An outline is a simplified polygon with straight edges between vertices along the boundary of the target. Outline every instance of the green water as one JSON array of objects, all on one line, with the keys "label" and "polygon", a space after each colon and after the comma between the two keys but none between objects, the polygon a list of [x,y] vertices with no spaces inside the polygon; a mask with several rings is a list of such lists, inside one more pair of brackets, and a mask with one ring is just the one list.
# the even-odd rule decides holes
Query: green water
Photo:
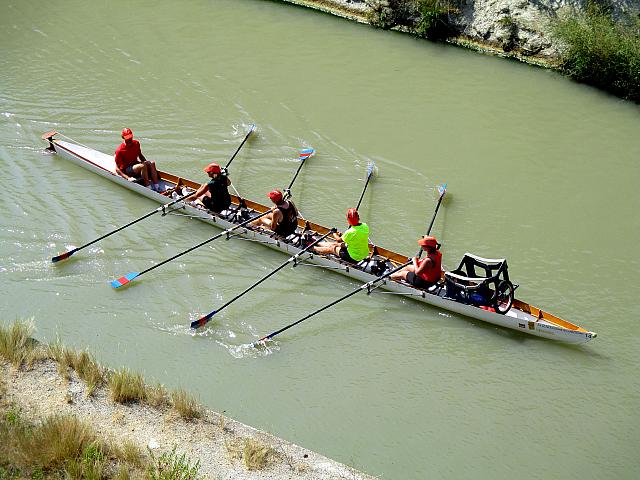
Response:
[{"label": "green water", "polygon": [[[459,478],[632,479],[640,472],[638,285],[640,114],[638,107],[543,70],[374,29],[276,2],[254,0],[68,2],[5,2],[0,23],[0,166],[6,178],[0,200],[0,307],[5,321],[33,316],[39,338],[91,349],[109,366],[126,365],[168,385],[186,387],[212,408],[385,479]],[[203,334],[193,337],[186,328],[191,320],[221,304],[287,258],[281,253],[244,241],[216,242],[144,276],[133,288],[114,292],[106,282],[120,275],[148,267],[218,232],[206,224],[173,216],[153,218],[89,248],[62,265],[52,266],[48,259],[151,210],[156,205],[43,150],[40,134],[54,128],[77,141],[111,154],[125,125],[133,129],[146,155],[167,171],[203,180],[202,166],[229,158],[252,122],[259,130],[230,167],[234,184],[246,197],[264,202],[269,189],[286,186],[296,169],[298,148],[313,147],[319,153],[305,166],[294,187],[294,198],[305,216],[328,226],[344,227],[344,211],[358,201],[370,158],[380,170],[366,193],[361,213],[377,243],[409,255],[416,250],[415,239],[425,230],[437,200],[436,185],[447,182],[450,188],[433,230],[443,245],[444,264],[453,269],[464,252],[508,259],[519,297],[598,333],[598,339],[582,347],[570,347],[487,325],[391,295],[357,296],[279,336],[270,354],[261,355],[237,349],[352,290],[357,284],[331,272],[309,267],[288,268],[221,313]]]}]

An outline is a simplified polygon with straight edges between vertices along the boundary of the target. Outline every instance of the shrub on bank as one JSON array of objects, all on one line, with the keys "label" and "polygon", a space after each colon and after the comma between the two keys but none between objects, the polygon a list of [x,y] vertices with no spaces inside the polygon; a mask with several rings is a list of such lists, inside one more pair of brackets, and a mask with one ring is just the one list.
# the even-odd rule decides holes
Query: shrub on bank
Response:
[{"label": "shrub on bank", "polygon": [[634,101],[640,102],[640,17],[627,16],[618,20],[614,20],[609,9],[599,3],[591,2],[583,13],[571,12],[559,17],[553,24],[553,34],[567,47],[562,55],[562,70],[576,80],[593,85]]},{"label": "shrub on bank", "polygon": [[24,364],[29,365],[41,355],[36,342],[31,337],[34,328],[32,322],[23,322],[17,321],[8,326],[0,325],[0,356],[18,368]]},{"label": "shrub on bank", "polygon": [[433,39],[443,39],[455,33],[449,19],[449,14],[458,12],[459,0],[369,0],[368,22],[379,28],[388,29],[399,26],[404,27],[417,36]]}]

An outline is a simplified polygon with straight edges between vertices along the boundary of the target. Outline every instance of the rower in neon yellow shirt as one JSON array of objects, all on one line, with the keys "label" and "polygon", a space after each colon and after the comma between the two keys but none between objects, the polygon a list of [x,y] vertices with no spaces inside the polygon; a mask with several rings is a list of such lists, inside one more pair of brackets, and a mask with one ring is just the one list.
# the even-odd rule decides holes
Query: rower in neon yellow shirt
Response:
[{"label": "rower in neon yellow shirt", "polygon": [[320,242],[314,249],[315,252],[321,254],[333,254],[346,261],[352,263],[356,263],[364,259],[369,255],[369,228],[367,224],[360,222],[359,214],[355,208],[350,208],[347,212],[347,219],[350,226],[342,235],[335,233],[334,236],[335,241],[328,241]]}]

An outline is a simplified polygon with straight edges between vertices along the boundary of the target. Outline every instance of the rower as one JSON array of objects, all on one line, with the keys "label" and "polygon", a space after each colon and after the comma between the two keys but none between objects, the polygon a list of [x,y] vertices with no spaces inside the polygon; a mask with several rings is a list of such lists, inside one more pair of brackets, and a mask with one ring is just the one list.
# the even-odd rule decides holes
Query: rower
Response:
[{"label": "rower", "polygon": [[369,228],[367,224],[361,222],[358,211],[354,208],[349,208],[346,215],[349,227],[343,234],[333,233],[334,240],[321,242],[315,247],[314,251],[319,254],[332,254],[350,263],[356,263],[367,257],[369,253]]},{"label": "rower", "polygon": [[117,148],[115,153],[116,173],[129,181],[135,182],[141,177],[145,185],[155,191],[159,191],[158,175],[154,161],[150,161],[145,158],[141,151],[140,143],[133,139],[133,132],[128,128],[124,128],[121,133],[124,142]]},{"label": "rower", "polygon": [[298,213],[296,206],[291,200],[285,200],[281,190],[275,189],[268,193],[268,197],[275,205],[270,213],[262,217],[251,223],[252,226],[261,226],[274,231],[278,236],[286,237],[294,233],[298,225],[297,221]]},{"label": "rower", "polygon": [[184,200],[201,202],[206,208],[214,212],[219,213],[228,208],[231,204],[231,197],[227,187],[231,185],[231,181],[225,172],[223,173],[221,167],[216,163],[211,163],[202,170],[209,175],[210,180],[208,183],[204,183],[198,188],[196,192]]},{"label": "rower", "polygon": [[397,281],[402,280],[417,288],[426,289],[436,284],[441,278],[441,260],[442,256],[436,238],[432,236],[425,236],[417,241],[418,243],[426,253],[426,257],[422,259],[413,256],[412,264],[407,266],[395,273],[391,275],[391,279]]}]

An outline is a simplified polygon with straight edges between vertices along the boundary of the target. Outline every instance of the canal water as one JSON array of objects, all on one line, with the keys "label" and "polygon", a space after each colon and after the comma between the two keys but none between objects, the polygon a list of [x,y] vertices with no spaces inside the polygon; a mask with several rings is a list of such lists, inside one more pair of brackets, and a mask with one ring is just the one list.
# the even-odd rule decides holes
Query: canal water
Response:
[{"label": "canal water", "polygon": [[[0,23],[0,167],[6,177],[0,197],[0,272],[2,321],[34,317],[38,338],[90,349],[109,367],[127,366],[171,387],[186,387],[209,407],[385,479],[460,478],[637,479],[640,466],[638,283],[640,108],[545,70],[375,29],[278,2],[250,0],[68,2],[5,2]],[[380,171],[367,190],[361,211],[376,243],[411,256],[416,250],[416,238],[425,232],[437,199],[436,185],[448,182],[448,193],[433,227],[449,269],[468,251],[490,258],[507,258],[519,297],[598,333],[598,338],[583,347],[568,346],[491,326],[390,294],[358,295],[281,335],[266,354],[239,348],[352,290],[358,284],[333,272],[304,266],[288,268],[221,313],[201,335],[190,335],[188,322],[220,305],[287,258],[261,245],[238,240],[215,242],[149,273],[123,292],[109,288],[109,279],[146,268],[217,233],[214,228],[189,218],[156,216],[91,247],[55,267],[48,259],[72,246],[78,246],[153,209],[156,205],[54,155],[44,154],[40,134],[54,128],[78,142],[112,154],[124,125],[132,128],[146,156],[165,170],[200,181],[203,166],[212,161],[226,163],[252,122],[258,129],[229,169],[235,186],[245,197],[266,202],[266,191],[287,185],[297,167],[298,149],[313,146],[318,154],[305,165],[292,191],[302,213],[320,224],[345,228],[344,211],[358,201],[370,159]]]}]

